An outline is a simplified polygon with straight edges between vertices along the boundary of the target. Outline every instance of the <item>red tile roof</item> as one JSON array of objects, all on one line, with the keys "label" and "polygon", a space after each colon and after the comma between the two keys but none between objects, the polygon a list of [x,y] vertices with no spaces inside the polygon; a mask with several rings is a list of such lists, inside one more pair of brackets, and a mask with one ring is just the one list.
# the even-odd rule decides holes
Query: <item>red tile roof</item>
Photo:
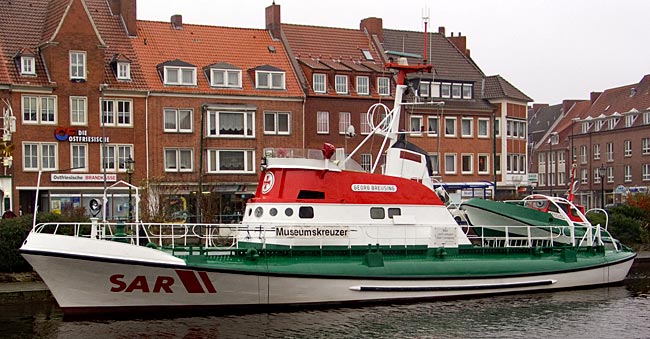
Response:
[{"label": "red tile roof", "polygon": [[[138,21],[138,36],[131,40],[133,47],[143,71],[148,86],[152,91],[165,92],[204,93],[234,95],[267,95],[289,97],[304,96],[281,41],[272,39],[268,31],[264,30],[183,24],[182,29],[174,29],[170,22]],[[157,69],[158,65],[176,58],[197,66],[197,86],[165,86]],[[242,70],[242,89],[211,88],[208,80],[203,72],[203,67],[221,62],[226,62]],[[255,89],[254,77],[249,76],[249,70],[268,64],[286,72],[286,91]],[[273,46],[273,52],[268,46]]]},{"label": "red tile roof", "polygon": [[45,43],[49,42],[53,40],[56,33],[63,20],[65,15],[71,6],[74,0],[52,0],[47,4],[45,19],[42,26],[41,43]]},{"label": "red tile roof", "polygon": [[650,109],[650,75],[645,75],[639,83],[619,87],[605,90],[595,101],[588,111],[583,114],[582,118],[591,117],[596,118],[602,115],[609,116],[615,112],[622,113],[628,112],[634,109],[640,112]]},{"label": "red tile roof", "polygon": [[488,99],[505,98],[514,99],[523,101],[528,102],[532,102],[533,100],[511,84],[506,80],[499,75],[489,76],[485,78],[485,91],[484,98]]}]

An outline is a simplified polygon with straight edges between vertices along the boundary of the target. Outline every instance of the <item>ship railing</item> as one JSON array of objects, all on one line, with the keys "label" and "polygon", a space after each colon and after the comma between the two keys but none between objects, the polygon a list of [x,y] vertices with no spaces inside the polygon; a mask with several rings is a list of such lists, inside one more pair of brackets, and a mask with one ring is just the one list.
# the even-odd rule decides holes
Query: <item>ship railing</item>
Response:
[{"label": "ship railing", "polygon": [[558,245],[568,245],[581,247],[588,246],[600,246],[605,244],[602,238],[603,231],[598,224],[596,227],[590,224],[579,226],[574,225],[558,226],[530,226],[524,225],[496,226],[470,226],[470,231],[467,236],[473,243],[488,247],[550,247]]}]

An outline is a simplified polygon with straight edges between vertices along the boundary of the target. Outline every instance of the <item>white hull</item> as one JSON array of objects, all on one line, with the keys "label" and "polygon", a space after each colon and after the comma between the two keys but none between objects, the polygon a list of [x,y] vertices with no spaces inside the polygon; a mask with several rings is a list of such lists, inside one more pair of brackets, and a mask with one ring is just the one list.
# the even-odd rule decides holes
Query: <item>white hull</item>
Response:
[{"label": "white hull", "polygon": [[[629,260],[616,264],[572,272],[520,277],[473,279],[420,279],[416,280],[382,279],[364,279],[282,276],[196,269],[165,259],[167,255],[157,250],[111,242],[101,241],[109,247],[130,247],[134,250],[162,254],[160,260],[139,261],[113,257],[67,252],[60,248],[35,248],[30,234],[23,255],[41,276],[66,314],[85,314],[93,312],[120,312],[141,309],[164,309],[175,308],[196,309],[235,306],[332,304],[360,302],[461,297],[474,295],[546,290],[614,283],[624,279],[633,261]],[[80,242],[95,242],[90,239],[76,238]],[[55,247],[62,242],[49,242]]]}]

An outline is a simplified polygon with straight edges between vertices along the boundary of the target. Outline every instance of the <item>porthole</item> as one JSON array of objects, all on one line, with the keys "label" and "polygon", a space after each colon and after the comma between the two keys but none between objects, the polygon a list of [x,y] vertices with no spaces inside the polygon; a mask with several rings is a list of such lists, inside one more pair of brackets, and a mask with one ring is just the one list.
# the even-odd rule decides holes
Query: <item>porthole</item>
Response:
[{"label": "porthole", "polygon": [[293,211],[292,208],[286,208],[285,211],[285,215],[289,217],[293,215]]},{"label": "porthole", "polygon": [[269,214],[272,216],[276,216],[277,214],[277,210],[276,208],[272,208],[269,210]]},{"label": "porthole", "polygon": [[263,215],[263,211],[262,207],[257,207],[255,210],[255,216],[259,218],[260,217]]}]

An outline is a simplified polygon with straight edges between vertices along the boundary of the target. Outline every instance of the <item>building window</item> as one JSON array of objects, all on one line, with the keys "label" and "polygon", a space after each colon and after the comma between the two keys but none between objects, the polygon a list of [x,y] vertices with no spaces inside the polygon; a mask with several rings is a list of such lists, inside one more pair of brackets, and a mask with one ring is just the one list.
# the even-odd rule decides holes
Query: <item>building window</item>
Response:
[{"label": "building window", "polygon": [[441,97],[444,98],[451,98],[451,83],[442,83],[441,86]]},{"label": "building window", "polygon": [[339,134],[346,134],[348,130],[348,128],[351,124],[351,113],[349,112],[339,112]]},{"label": "building window", "polygon": [[614,161],[614,146],[612,142],[606,144],[607,150],[606,148],[607,161],[610,162]]},{"label": "building window", "polygon": [[473,118],[462,118],[461,121],[461,136],[464,137],[473,137]]},{"label": "building window", "polygon": [[164,108],[164,132],[168,132],[191,133],[193,130],[193,111],[190,109]]},{"label": "building window", "polygon": [[164,66],[164,85],[187,85],[191,86],[196,85],[196,67],[178,67]]},{"label": "building window", "polygon": [[111,100],[104,99],[102,102],[102,120],[105,126],[132,127],[132,101],[130,100],[117,99]]},{"label": "building window", "polygon": [[329,112],[317,112],[317,133],[320,134],[328,134],[329,132]]},{"label": "building window", "polygon": [[255,152],[252,150],[208,150],[208,173],[255,173],[254,158]]},{"label": "building window", "polygon": [[501,119],[499,118],[495,118],[494,120],[494,124],[495,134],[493,134],[497,137],[501,137],[500,124]]},{"label": "building window", "polygon": [[599,160],[600,158],[600,145],[598,144],[594,144],[593,147],[593,156],[594,160]]},{"label": "building window", "polygon": [[370,94],[369,85],[369,77],[365,76],[357,76],[356,79],[357,83],[357,87],[356,87],[358,95],[368,95]]},{"label": "building window", "polygon": [[607,167],[607,182],[609,183],[613,183],[614,181],[614,168],[612,167]]},{"label": "building window", "polygon": [[423,117],[421,116],[411,116],[410,119],[410,127],[411,135],[418,135],[416,136],[422,135],[422,131],[424,130],[423,121]]},{"label": "building window", "polygon": [[634,123],[636,119],[639,116],[636,114],[629,114],[625,116],[625,127],[631,127]]},{"label": "building window", "polygon": [[495,158],[494,167],[495,165],[495,172],[498,174],[502,173],[501,172],[501,155],[499,154],[497,154]]},{"label": "building window", "polygon": [[23,143],[23,170],[27,171],[48,170],[55,170],[57,167],[57,160],[56,156],[57,152],[57,144],[49,143]]},{"label": "building window", "polygon": [[566,183],[566,173],[561,171],[562,172],[558,172],[558,185],[561,186],[565,185]]},{"label": "building window", "polygon": [[254,138],[255,136],[254,123],[254,112],[232,112],[208,111],[208,115],[207,124],[208,128],[207,135],[213,137],[231,137]]},{"label": "building window", "polygon": [[21,74],[24,75],[36,75],[35,66],[35,57],[21,56],[20,61],[21,59]]},{"label": "building window", "polygon": [[600,131],[605,122],[604,120],[600,120],[595,123],[595,125],[594,130],[596,131]]},{"label": "building window", "polygon": [[429,97],[430,91],[430,82],[427,82],[421,81],[419,85],[418,91],[418,95],[421,97]]},{"label": "building window", "polygon": [[372,154],[361,154],[361,166],[365,171],[370,172],[372,164]]},{"label": "building window", "polygon": [[290,135],[290,113],[286,112],[264,112],[264,134],[285,135]]},{"label": "building window", "polygon": [[581,126],[581,129],[583,134],[588,132],[592,125],[592,123],[584,122],[583,122]]},{"label": "building window", "polygon": [[378,94],[382,96],[386,96],[390,95],[390,79],[387,77],[379,77],[377,78],[378,86]]},{"label": "building window", "polygon": [[643,115],[643,124],[646,125],[650,124],[650,111],[646,112],[644,112]]},{"label": "building window", "polygon": [[108,171],[115,172],[126,172],[126,160],[130,158],[133,159],[132,145],[123,145],[109,144],[107,145],[102,145],[101,150],[101,157],[103,166],[102,169],[104,168]]},{"label": "building window", "polygon": [[588,176],[587,169],[581,169],[581,184],[588,184]]},{"label": "building window", "polygon": [[462,84],[458,83],[454,83],[453,85],[452,83],[452,98],[459,99],[462,97]]},{"label": "building window", "polygon": [[601,181],[600,173],[599,168],[594,168],[593,171],[593,183],[595,184],[599,184]]},{"label": "building window", "polygon": [[624,181],[627,182],[631,182],[632,180],[632,175],[631,166],[629,165],[625,165],[624,168]]},{"label": "building window", "polygon": [[445,154],[445,173],[448,174],[456,174],[457,170],[456,169],[456,164],[457,154],[453,153],[454,154]]},{"label": "building window", "polygon": [[87,148],[87,144],[71,144],[71,168],[74,170],[78,170],[83,171],[88,169],[87,162],[87,155],[88,157]]},{"label": "building window", "polygon": [[118,62],[117,65],[117,79],[120,80],[129,80],[131,79],[130,72],[130,63],[122,62]]},{"label": "building window", "polygon": [[370,124],[368,120],[368,113],[361,113],[360,116],[360,132],[362,135],[366,135],[370,134],[371,130],[371,128]]},{"label": "building window", "polygon": [[70,96],[70,121],[71,125],[76,126],[87,126],[87,97],[74,97]]},{"label": "building window", "polygon": [[489,174],[489,155],[485,154],[479,154],[478,157],[478,173],[481,174]]},{"label": "building window", "polygon": [[463,84],[462,94],[462,98],[465,99],[471,99],[473,95],[472,96],[473,90],[473,85],[471,84]]},{"label": "building window", "polygon": [[336,93],[341,94],[348,94],[348,76],[346,75],[336,75],[335,78],[335,87]]},{"label": "building window", "polygon": [[479,138],[488,138],[490,137],[489,132],[489,119],[483,118],[479,118],[478,121],[478,129],[477,134]]},{"label": "building window", "polygon": [[439,98],[441,93],[441,83],[437,82],[433,82],[431,85],[430,90],[430,96],[435,98]]},{"label": "building window", "polygon": [[647,155],[650,154],[650,138],[643,138],[642,141],[642,153],[643,155]]},{"label": "building window", "polygon": [[645,181],[650,181],[650,164],[643,164],[642,169],[642,180]]},{"label": "building window", "polygon": [[70,59],[70,80],[86,80],[86,53],[78,51],[71,51],[69,55]]},{"label": "building window", "polygon": [[326,93],[326,75],[324,74],[313,74],[313,89],[315,93]]},{"label": "building window", "polygon": [[587,147],[586,145],[582,145],[580,149],[580,157],[581,161],[579,161],[583,164],[586,164],[587,162]]},{"label": "building window", "polygon": [[611,130],[615,128],[618,123],[620,119],[621,118],[612,118],[608,120],[608,128]]},{"label": "building window", "polygon": [[255,83],[257,84],[257,88],[280,89],[285,89],[285,76],[284,72],[277,72],[259,71],[255,71]]},{"label": "building window", "polygon": [[173,148],[165,148],[164,152],[165,172],[193,172],[193,149]]},{"label": "building window", "polygon": [[473,154],[462,154],[461,157],[461,173],[464,174],[472,174],[473,172]]},{"label": "building window", "polygon": [[437,117],[429,117],[427,118],[428,128],[427,133],[428,135],[433,137],[437,137],[439,132],[439,118]]},{"label": "building window", "polygon": [[22,105],[23,123],[30,124],[56,124],[57,120],[57,111],[56,96],[22,96]]},{"label": "building window", "polygon": [[455,137],[456,135],[456,118],[451,118],[447,117],[446,119],[445,117],[445,137]]},{"label": "building window", "polygon": [[624,155],[625,157],[629,157],[632,156],[632,144],[631,140],[625,140],[624,143]]},{"label": "building window", "polygon": [[210,70],[211,72],[211,86],[215,87],[238,88],[242,88],[242,71],[233,69],[216,69],[214,68]]},{"label": "building window", "polygon": [[430,153],[429,156],[432,166],[432,174],[438,174],[439,172],[439,157],[437,153]]}]

